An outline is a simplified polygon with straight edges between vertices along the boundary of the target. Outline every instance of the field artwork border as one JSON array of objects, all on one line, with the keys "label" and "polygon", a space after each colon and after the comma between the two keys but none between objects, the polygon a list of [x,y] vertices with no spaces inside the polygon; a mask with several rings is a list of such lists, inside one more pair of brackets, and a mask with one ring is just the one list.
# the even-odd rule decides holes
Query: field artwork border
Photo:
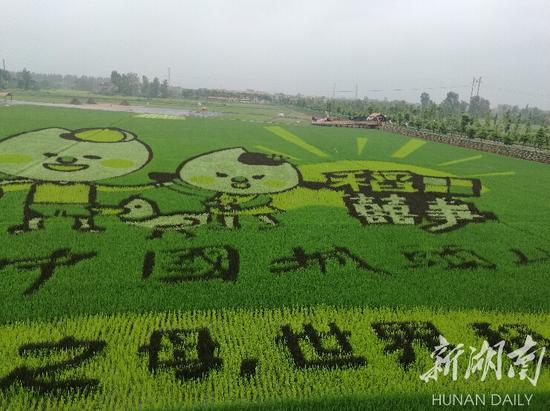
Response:
[{"label": "field artwork border", "polygon": [[[211,151],[209,143],[177,152],[145,137],[154,120],[186,120],[180,116],[136,114],[134,132],[119,127],[43,128],[21,132],[0,140],[0,206],[7,216],[0,226],[0,235],[18,245],[36,241],[37,247],[0,253],[0,272],[14,306],[0,327],[0,409],[108,409],[115,404],[122,409],[288,404],[312,401],[405,397],[427,402],[434,391],[505,393],[520,390],[542,401],[550,394],[550,355],[541,360],[537,378],[506,357],[501,365],[509,374],[471,369],[466,353],[455,365],[472,372],[459,380],[435,362],[439,352],[466,347],[500,346],[505,354],[515,353],[534,339],[537,352],[550,352],[550,325],[545,311],[529,309],[542,306],[536,289],[533,305],[518,300],[522,293],[509,298],[510,309],[490,311],[494,300],[471,303],[486,291],[514,291],[520,281],[538,281],[533,272],[550,264],[550,245],[536,231],[506,223],[510,211],[496,202],[501,186],[488,177],[515,175],[515,171],[458,172],[461,166],[483,157],[459,154],[458,159],[436,158],[431,166],[421,166],[427,141],[410,139],[386,146],[387,162],[366,157],[382,157],[379,151],[368,152],[377,134],[352,138],[348,151],[331,150],[319,129],[319,144],[276,125],[259,128],[260,141],[219,140]],[[480,246],[474,242],[496,228],[524,235]],[[509,285],[498,283],[512,269],[522,272]],[[42,317],[25,315],[49,303],[54,307]],[[165,123],[168,127],[192,127],[195,119]],[[116,268],[117,276],[101,271],[109,264]],[[429,372],[440,372],[437,386]],[[120,249],[109,249],[116,238]]]}]

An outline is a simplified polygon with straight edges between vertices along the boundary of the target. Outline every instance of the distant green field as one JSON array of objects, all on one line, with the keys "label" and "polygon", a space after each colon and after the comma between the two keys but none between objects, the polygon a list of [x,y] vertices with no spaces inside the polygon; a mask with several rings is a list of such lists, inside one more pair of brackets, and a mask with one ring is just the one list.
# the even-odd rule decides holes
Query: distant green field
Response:
[{"label": "distant green field", "polygon": [[425,383],[418,377],[430,367],[430,355],[441,333],[452,344],[481,346],[481,341],[502,337],[515,350],[527,334],[550,349],[550,168],[545,165],[372,130],[342,129],[243,121],[239,117],[177,120],[135,114],[24,106],[0,107],[0,341],[0,409],[177,409],[181,407],[243,406],[245,402],[269,408],[318,407],[317,401],[357,409],[404,396],[394,407],[428,409],[433,392],[531,392],[542,410],[550,395],[549,364],[545,361],[536,388],[525,380],[489,377],[485,385],[477,379]]},{"label": "distant green field", "polygon": [[[124,100],[132,106],[148,106],[169,109],[179,109],[195,111],[205,107],[211,112],[221,113],[226,119],[231,119],[251,121],[276,121],[284,123],[309,122],[311,115],[307,109],[299,110],[295,107],[272,104],[261,104],[219,101],[206,99],[198,100],[175,98],[158,98],[152,99],[143,97],[99,94],[78,90],[20,90],[13,90],[14,98],[18,100],[47,103],[58,103],[69,104],[73,99],[77,99],[81,104],[86,104],[89,98],[93,99],[97,104],[119,104]],[[280,113],[284,113],[284,117],[279,117]]]}]

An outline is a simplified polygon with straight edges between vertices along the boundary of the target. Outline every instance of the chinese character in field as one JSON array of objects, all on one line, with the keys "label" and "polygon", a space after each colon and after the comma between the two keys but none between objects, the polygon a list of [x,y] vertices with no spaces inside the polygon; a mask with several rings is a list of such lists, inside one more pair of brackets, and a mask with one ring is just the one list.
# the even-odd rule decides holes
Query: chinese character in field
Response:
[{"label": "chinese character in field", "polygon": [[0,379],[0,390],[8,389],[16,383],[21,384],[24,388],[41,392],[63,391],[76,389],[81,390],[87,390],[95,388],[99,383],[97,379],[75,376],[71,371],[85,363],[105,349],[106,343],[100,340],[79,340],[69,335],[56,342],[45,342],[25,344],[19,347],[19,354],[24,357],[34,357],[34,361],[39,360],[47,364],[38,367],[24,366],[16,367],[9,375]]},{"label": "chinese character in field", "polygon": [[54,252],[47,256],[30,258],[8,259],[0,259],[0,270],[6,267],[11,266],[18,270],[34,270],[38,269],[40,273],[37,279],[24,291],[24,295],[30,295],[37,291],[53,274],[57,267],[63,266],[67,267],[75,265],[81,261],[94,258],[96,254],[95,252],[83,253],[74,253],[69,249],[61,249]]},{"label": "chinese character in field", "polygon": [[438,336],[441,334],[435,326],[429,322],[423,322],[411,321],[409,322],[382,322],[372,324],[373,329],[379,338],[387,342],[384,352],[388,354],[398,352],[399,354],[397,360],[400,365],[406,369],[416,361],[416,355],[413,347],[413,343],[419,344],[432,351],[438,344]]},{"label": "chinese character in field", "polygon": [[144,259],[142,277],[147,279],[154,272],[159,272],[161,281],[171,283],[189,281],[219,279],[226,281],[235,281],[239,268],[239,256],[237,250],[229,246],[209,246],[207,247],[198,247],[167,250],[156,253],[151,251],[146,253]]},{"label": "chinese character in field", "polygon": [[365,194],[360,193],[353,196],[346,196],[344,199],[351,214],[358,218],[361,223],[365,225],[372,224],[386,224],[390,223],[384,211],[377,201],[375,197],[365,195]]},{"label": "chinese character in field", "polygon": [[550,251],[542,249],[536,246],[537,256],[529,256],[521,250],[517,249],[510,249],[516,255],[517,259],[516,264],[518,266],[550,261]]},{"label": "chinese character in field", "polygon": [[426,382],[432,379],[437,382],[438,375],[442,373],[446,376],[452,371],[452,378],[455,382],[458,378],[458,358],[464,353],[463,344],[460,344],[452,349],[449,343],[441,334],[439,337],[440,343],[434,350],[431,356],[435,361],[434,366],[419,378]]},{"label": "chinese character in field", "polygon": [[336,247],[327,251],[319,251],[310,253],[306,253],[304,249],[300,247],[293,248],[293,255],[289,257],[278,258],[272,261],[270,269],[271,273],[280,273],[291,272],[312,267],[317,267],[322,274],[328,272],[328,266],[332,263],[336,264],[341,267],[351,265],[360,270],[378,273],[389,274],[383,270],[374,267],[359,257],[351,253],[347,248],[341,247]]},{"label": "chinese character in field", "polygon": [[343,331],[334,323],[330,323],[328,332],[319,331],[310,324],[303,324],[303,332],[299,333],[294,332],[290,325],[286,325],[281,328],[282,334],[277,340],[285,345],[289,352],[295,365],[301,368],[338,368],[355,367],[366,365],[366,359],[361,356],[357,356],[353,355],[353,351],[349,339],[351,333],[347,331]]},{"label": "chinese character in field", "polygon": [[148,355],[148,367],[151,372],[155,373],[163,369],[171,369],[175,371],[176,378],[184,380],[199,379],[207,376],[213,370],[221,368],[223,364],[222,359],[217,356],[219,348],[219,344],[213,340],[207,327],[197,329],[179,329],[157,330],[152,333],[149,340],[149,344],[140,348],[140,352]]},{"label": "chinese character in field", "polygon": [[411,262],[410,267],[418,268],[419,267],[428,267],[437,266],[449,269],[473,269],[478,268],[495,269],[496,265],[473,251],[456,246],[448,245],[440,249],[428,250],[418,250],[402,253]]},{"label": "chinese character in field", "polygon": [[429,232],[438,233],[451,231],[459,228],[469,223],[483,222],[489,219],[495,218],[491,213],[480,213],[473,204],[464,202],[460,200],[443,197],[435,197],[427,202],[427,208],[425,212],[425,216],[432,224],[425,226],[424,229]]},{"label": "chinese character in field", "polygon": [[462,178],[454,177],[444,177],[422,176],[422,181],[421,186],[424,193],[443,195],[450,195],[463,197],[464,196],[472,196],[479,197],[481,190],[481,183],[479,179]]},{"label": "chinese character in field", "polygon": [[[515,367],[520,367],[519,374],[520,380],[526,379],[534,386],[536,386],[539,376],[546,349],[544,346],[535,350],[534,348],[537,344],[530,335],[527,335],[524,345],[516,350],[507,355],[513,362],[508,371],[508,377],[512,378],[516,375]],[[528,377],[529,366],[533,363],[535,367],[532,377]],[[539,354],[537,359],[537,353]]]},{"label": "chinese character in field", "polygon": [[370,173],[370,183],[371,191],[376,193],[389,192],[411,193],[418,192],[418,180],[415,174],[405,171],[375,171]]},{"label": "chinese character in field", "polygon": [[384,224],[413,225],[419,221],[419,216],[412,213],[405,197],[394,194],[379,198],[366,195],[361,193],[351,196],[346,196],[344,200],[351,214],[357,218],[363,225],[376,224]]},{"label": "chinese character in field", "polygon": [[345,191],[349,193],[355,193],[367,190],[370,188],[367,178],[367,172],[363,170],[357,171],[345,171],[325,173],[327,184],[329,188],[334,190]]}]

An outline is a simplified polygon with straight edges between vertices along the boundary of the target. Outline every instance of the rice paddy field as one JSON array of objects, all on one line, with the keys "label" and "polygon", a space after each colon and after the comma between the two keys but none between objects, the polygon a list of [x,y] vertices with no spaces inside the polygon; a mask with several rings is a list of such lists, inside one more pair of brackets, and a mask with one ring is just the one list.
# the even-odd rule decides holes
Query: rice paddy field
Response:
[{"label": "rice paddy field", "polygon": [[[268,121],[260,116],[196,118],[18,105],[0,109],[0,410],[346,409],[431,409],[440,395],[486,395],[487,407],[495,395],[500,409],[514,409],[529,400],[529,409],[550,409],[550,166],[392,134],[379,130],[338,129]],[[457,409],[478,409],[468,401]]]}]

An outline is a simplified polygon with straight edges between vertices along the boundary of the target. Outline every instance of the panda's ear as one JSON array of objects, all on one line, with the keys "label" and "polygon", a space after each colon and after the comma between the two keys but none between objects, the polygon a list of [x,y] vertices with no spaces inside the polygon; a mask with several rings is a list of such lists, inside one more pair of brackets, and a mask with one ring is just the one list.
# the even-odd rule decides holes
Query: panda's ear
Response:
[{"label": "panda's ear", "polygon": [[150,179],[159,183],[164,183],[172,181],[177,178],[177,174],[173,173],[159,172],[152,172],[147,175]]}]

